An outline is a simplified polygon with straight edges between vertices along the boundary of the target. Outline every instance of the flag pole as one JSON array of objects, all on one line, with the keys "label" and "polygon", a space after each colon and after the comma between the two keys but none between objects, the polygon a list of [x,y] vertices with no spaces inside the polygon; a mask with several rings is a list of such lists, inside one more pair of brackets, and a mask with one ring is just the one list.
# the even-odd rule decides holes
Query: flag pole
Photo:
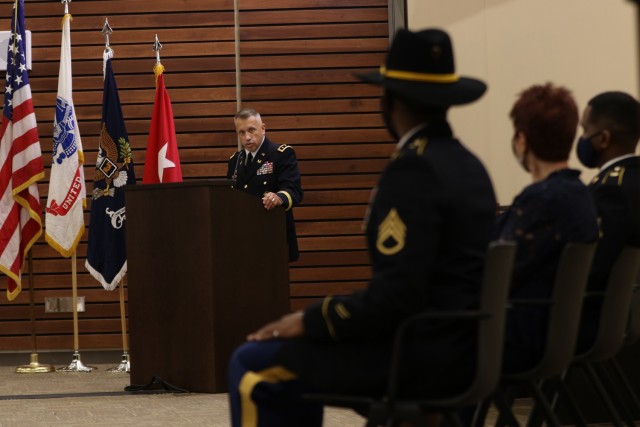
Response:
[{"label": "flag pole", "polygon": [[29,249],[28,256],[28,266],[29,288],[29,298],[31,325],[32,351],[30,355],[30,364],[18,366],[15,371],[17,373],[44,373],[55,372],[55,368],[51,365],[41,364],[38,362],[36,329],[35,312],[35,308],[34,304],[35,300],[35,293],[34,289],[35,287],[33,271],[33,264],[32,251]]},{"label": "flag pole", "polygon": [[156,53],[156,63],[154,67],[154,72],[156,79],[156,91],[158,87],[158,76],[164,72],[164,68],[161,62],[160,57],[160,52],[163,47],[158,38],[157,34],[155,34],[155,39],[154,46],[152,50]]},{"label": "flag pole", "polygon": [[120,289],[119,294],[120,307],[123,351],[121,363],[117,367],[111,368],[107,370],[108,372],[119,373],[130,373],[130,361],[128,352],[127,335],[126,319],[125,306],[125,299],[124,288],[126,280],[126,276],[122,280],[119,285]]},{"label": "flag pole", "polygon": [[[118,373],[130,373],[130,363],[128,351],[126,320],[125,300],[124,289],[126,275],[120,282],[119,286],[120,288],[119,295],[120,309],[123,353],[122,355],[121,362],[118,366],[107,369],[107,372]],[[105,63],[105,71],[106,69],[106,59],[113,55],[113,50],[110,46],[110,36],[113,32],[113,30],[110,26],[106,17],[102,32],[105,37],[105,47],[104,51]]]},{"label": "flag pole", "polygon": [[[73,250],[71,261],[72,263],[72,294],[74,341],[74,352],[72,362],[66,367],[59,368],[58,370],[64,372],[90,372],[94,369],[85,365],[81,360],[79,350],[78,315],[77,302],[78,298],[77,293],[77,275],[76,250]],[[66,2],[71,0],[62,0]]]},{"label": "flag pole", "polygon": [[[84,365],[81,360],[79,350],[78,326],[77,289],[77,273],[76,250],[74,247],[71,258],[72,266],[72,294],[73,316],[74,340],[74,352],[72,362],[66,367],[59,368],[58,370],[64,372],[90,372],[94,369]],[[69,12],[69,3],[73,0],[61,0],[65,7],[63,21],[64,23],[64,19],[70,19]]]}]

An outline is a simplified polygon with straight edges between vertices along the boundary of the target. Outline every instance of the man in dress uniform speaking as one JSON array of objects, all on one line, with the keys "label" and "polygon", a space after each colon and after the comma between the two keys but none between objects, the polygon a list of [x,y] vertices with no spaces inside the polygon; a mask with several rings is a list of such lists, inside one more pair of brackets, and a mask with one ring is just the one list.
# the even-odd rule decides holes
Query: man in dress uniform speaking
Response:
[{"label": "man in dress uniform speaking", "polygon": [[303,193],[296,155],[292,147],[284,144],[278,145],[271,142],[265,135],[266,127],[259,114],[256,110],[245,108],[237,113],[234,120],[237,135],[243,149],[235,153],[229,160],[227,177],[235,181],[235,188],[261,198],[265,209],[271,210],[281,205],[286,211],[286,223],[289,261],[295,261],[299,258],[295,226],[292,208],[300,203]]}]

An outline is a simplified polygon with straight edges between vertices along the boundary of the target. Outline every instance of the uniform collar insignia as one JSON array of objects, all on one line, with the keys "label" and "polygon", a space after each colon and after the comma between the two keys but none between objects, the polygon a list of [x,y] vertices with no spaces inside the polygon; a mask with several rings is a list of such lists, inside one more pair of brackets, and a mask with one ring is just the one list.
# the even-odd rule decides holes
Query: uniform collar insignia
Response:
[{"label": "uniform collar insignia", "polygon": [[412,149],[416,150],[417,154],[420,156],[422,156],[426,147],[428,143],[428,139],[425,137],[421,137],[416,139],[409,144],[409,148]]}]

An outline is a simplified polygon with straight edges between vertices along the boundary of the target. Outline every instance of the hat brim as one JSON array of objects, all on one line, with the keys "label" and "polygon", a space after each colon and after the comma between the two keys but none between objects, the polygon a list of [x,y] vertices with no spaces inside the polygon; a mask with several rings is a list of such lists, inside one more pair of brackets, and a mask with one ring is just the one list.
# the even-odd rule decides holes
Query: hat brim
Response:
[{"label": "hat brim", "polygon": [[436,106],[436,107],[467,104],[480,98],[486,91],[487,87],[485,83],[477,79],[466,77],[461,77],[454,83],[430,83],[386,78],[378,72],[372,72],[363,74],[356,74],[357,77],[366,82],[382,86],[386,88],[393,93],[411,102],[427,106]]}]

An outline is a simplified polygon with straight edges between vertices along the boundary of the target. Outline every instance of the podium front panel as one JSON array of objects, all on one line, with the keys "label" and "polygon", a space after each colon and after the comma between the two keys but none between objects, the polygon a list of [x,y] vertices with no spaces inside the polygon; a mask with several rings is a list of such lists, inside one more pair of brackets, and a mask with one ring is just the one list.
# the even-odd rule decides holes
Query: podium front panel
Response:
[{"label": "podium front panel", "polygon": [[131,371],[131,384],[147,384],[155,377],[176,386],[195,392],[224,392],[227,388],[227,367],[230,354],[256,328],[285,314],[289,309],[288,269],[284,210],[265,211],[260,199],[230,188],[228,180],[128,186],[126,190],[129,320]]}]

